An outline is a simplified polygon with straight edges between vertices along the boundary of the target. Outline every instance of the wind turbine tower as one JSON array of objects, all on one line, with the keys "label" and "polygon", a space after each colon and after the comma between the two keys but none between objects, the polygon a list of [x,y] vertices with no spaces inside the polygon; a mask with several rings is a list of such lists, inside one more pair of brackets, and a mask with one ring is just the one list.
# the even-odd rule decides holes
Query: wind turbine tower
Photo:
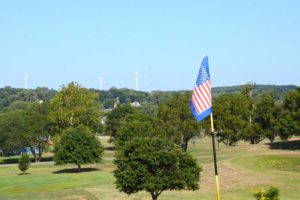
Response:
[{"label": "wind turbine tower", "polygon": [[24,88],[27,89],[27,79],[28,81],[27,73],[25,73],[24,78]]},{"label": "wind turbine tower", "polygon": [[138,75],[138,71],[137,69],[135,75],[136,73],[136,91],[139,91],[139,84]]}]

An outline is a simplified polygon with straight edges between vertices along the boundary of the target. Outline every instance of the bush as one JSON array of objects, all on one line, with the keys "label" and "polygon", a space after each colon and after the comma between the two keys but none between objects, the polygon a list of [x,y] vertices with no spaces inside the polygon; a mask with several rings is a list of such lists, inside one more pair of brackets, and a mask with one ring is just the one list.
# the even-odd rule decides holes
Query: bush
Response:
[{"label": "bush", "polygon": [[256,199],[257,200],[279,200],[279,192],[278,188],[271,186],[270,188],[266,190],[264,188],[260,188],[262,189],[253,193],[255,194],[253,194]]},{"label": "bush", "polygon": [[28,154],[21,154],[21,158],[20,156],[18,163],[18,167],[22,172],[24,175],[25,173],[29,168],[31,162],[30,158]]}]

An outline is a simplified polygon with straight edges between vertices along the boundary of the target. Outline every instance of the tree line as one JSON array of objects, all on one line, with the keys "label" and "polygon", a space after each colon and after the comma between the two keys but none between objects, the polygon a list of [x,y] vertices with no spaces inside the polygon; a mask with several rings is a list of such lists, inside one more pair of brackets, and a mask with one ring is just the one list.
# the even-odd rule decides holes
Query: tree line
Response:
[{"label": "tree line", "polygon": [[[124,102],[120,101],[120,105],[108,113],[103,112],[103,103],[101,103],[98,91],[91,91],[73,83],[63,87],[59,93],[45,88],[36,89],[36,95],[31,96],[34,92],[30,90],[25,92],[21,90],[15,94],[15,89],[8,87],[4,88],[7,97],[15,96],[11,99],[18,99],[0,113],[0,142],[2,154],[7,155],[24,146],[29,147],[33,152],[37,152],[36,159],[40,160],[43,144],[50,136],[54,136],[61,132],[68,127],[82,125],[89,127],[92,132],[110,135],[113,141],[120,131],[131,126],[121,124],[134,117],[143,118],[142,122],[151,123],[152,129],[157,129],[186,152],[189,140],[196,136],[209,134],[209,121],[197,124],[191,115],[188,104],[190,100],[191,92],[166,93],[165,96],[159,93],[154,93],[152,98],[156,99],[155,106],[151,112],[143,105],[137,109]],[[241,140],[249,141],[252,145],[268,138],[272,143],[277,136],[284,140],[293,135],[299,135],[299,87],[293,90],[288,91],[282,99],[276,101],[276,91],[270,91],[264,92],[254,97],[253,92],[257,86],[253,85],[244,85],[239,92],[221,94],[213,98],[213,111],[217,133],[218,141],[228,145],[234,145]],[[12,110],[13,105],[19,104],[22,97],[27,106],[17,106]],[[151,129],[149,124],[142,124],[147,128]],[[155,98],[156,94],[160,95],[165,97]],[[1,98],[2,106],[5,100]]]},{"label": "tree line", "polygon": [[[108,109],[113,109],[117,97],[121,104],[130,103],[136,101],[140,102],[143,108],[149,113],[153,113],[155,109],[157,109],[158,105],[167,100],[171,98],[174,94],[188,92],[186,91],[161,91],[143,92],[125,88],[117,88],[113,87],[108,90],[104,90],[100,91],[96,89],[89,89],[90,92],[100,94],[102,94],[98,96],[98,101],[102,104],[103,108]],[[22,110],[26,108],[30,102],[37,101],[48,101],[53,98],[58,91],[44,87],[38,87],[35,89],[27,89],[13,88],[9,86],[0,89],[0,112],[12,111],[17,110]],[[296,89],[296,86],[290,85],[286,86],[266,85],[256,85],[253,91],[253,97],[255,98],[261,94],[267,91],[274,91],[276,101],[282,100],[285,94],[290,90]],[[242,86],[233,86],[229,87],[215,87],[212,89],[213,97],[217,97],[221,94],[231,94],[238,93],[241,89]]]}]

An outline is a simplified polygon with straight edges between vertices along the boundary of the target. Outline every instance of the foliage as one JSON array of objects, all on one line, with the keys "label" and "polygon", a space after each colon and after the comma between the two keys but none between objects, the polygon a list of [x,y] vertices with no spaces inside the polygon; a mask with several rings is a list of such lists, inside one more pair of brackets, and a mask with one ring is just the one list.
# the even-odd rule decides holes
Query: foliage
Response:
[{"label": "foliage", "polygon": [[124,88],[118,89],[114,87],[106,91],[101,91],[101,95],[102,93],[100,100],[103,102],[104,108],[109,109],[109,108],[112,109],[116,100],[116,98],[118,98],[121,104],[134,102],[135,101],[144,102],[146,99],[147,93],[145,92],[136,91],[131,89]]},{"label": "foliage", "polygon": [[13,155],[17,153],[16,150],[22,149],[23,145],[22,130],[23,122],[22,111],[16,111],[14,112],[9,112],[0,114],[0,147],[4,155]]},{"label": "foliage", "polygon": [[97,139],[91,132],[87,127],[79,126],[75,128],[71,127],[64,131],[55,145],[54,151],[55,155],[54,158],[55,164],[59,165],[68,164],[74,164],[78,166],[79,172],[82,164],[97,163],[101,161],[101,157],[103,152],[103,147]]},{"label": "foliage", "polygon": [[188,143],[192,137],[200,135],[200,126],[194,118],[189,106],[191,97],[191,93],[186,93],[182,94],[176,94],[169,100],[167,102],[160,105],[157,112],[157,117],[162,122],[158,125],[160,129],[165,133],[167,138],[170,138],[170,140],[181,146],[183,151],[187,151]]},{"label": "foliage", "polygon": [[[19,150],[23,147],[30,147],[32,153],[36,161],[41,159],[42,153],[46,142],[49,135],[48,130],[48,102],[42,103],[34,102],[30,103],[26,109],[17,111],[4,113],[0,115],[0,140],[1,148],[5,155],[17,154]],[[38,149],[38,154],[37,156],[34,149]]]},{"label": "foliage", "polygon": [[220,141],[227,145],[233,145],[239,141],[243,132],[247,128],[248,124],[248,120],[250,113],[248,106],[244,106],[248,104],[248,97],[242,94],[224,94],[216,98],[213,105],[214,109],[214,117],[216,129],[220,133],[218,134]]},{"label": "foliage", "polygon": [[277,120],[279,118],[278,114],[280,109],[276,106],[274,98],[274,93],[272,92],[267,92],[269,93],[264,93],[260,96],[256,105],[255,114],[255,121],[260,127],[260,132],[261,138],[267,138],[272,142],[273,142],[277,134],[276,132],[277,130],[278,125]]},{"label": "foliage", "polygon": [[157,136],[158,129],[157,131],[156,128],[157,120],[155,117],[140,113],[135,113],[127,116],[123,119],[117,131],[115,142],[117,148],[122,147],[126,142],[130,141],[135,137],[148,137]]},{"label": "foliage", "polygon": [[97,101],[98,95],[90,92],[86,89],[80,87],[77,83],[71,82],[67,87],[63,86],[59,92],[55,95],[50,104],[50,110],[49,117],[52,124],[53,129],[54,133],[60,133],[65,129],[69,127],[75,127],[79,125],[84,125],[90,128],[91,130],[96,131],[99,129],[100,123],[100,106]]},{"label": "foliage", "polygon": [[[48,119],[49,107],[49,103],[47,102],[42,103],[36,102],[30,104],[28,108],[24,111],[23,112],[23,125],[22,130],[18,131],[22,132],[23,138],[23,145],[26,146],[30,147],[32,153],[34,157],[35,161],[40,161],[47,141],[49,136],[49,130],[48,132],[49,126]],[[38,155],[36,155],[36,153],[35,149],[39,150],[38,151]]]},{"label": "foliage", "polygon": [[252,96],[254,99],[259,96],[263,93],[271,91],[274,91],[276,95],[275,94],[275,99],[277,100],[281,100],[283,97],[288,91],[296,89],[297,86],[293,85],[281,85],[283,86],[275,85],[260,85],[256,84],[254,85],[251,83],[249,84],[243,85],[239,86],[221,87],[216,87],[212,88],[213,97],[216,97],[222,94],[234,94],[238,93],[246,88],[252,88],[248,86],[255,86],[253,89],[252,94]]},{"label": "foliage", "polygon": [[114,108],[111,112],[107,114],[106,121],[106,125],[105,132],[106,134],[111,136],[112,139],[114,139],[116,135],[117,131],[121,124],[121,120],[127,116],[127,115],[132,114],[136,112],[135,108],[134,108],[128,104],[120,105],[119,103],[116,108]]},{"label": "foliage", "polygon": [[13,88],[9,86],[7,86],[3,88],[0,88],[0,111],[12,111],[18,109],[25,109],[27,104],[31,102],[38,101],[36,100],[48,101],[53,97],[56,92],[55,90],[46,88],[47,87],[39,87],[34,90],[35,89],[21,89]]},{"label": "foliage", "polygon": [[23,173],[24,175],[25,173],[29,168],[30,164],[31,163],[30,158],[28,154],[21,154],[21,158],[20,156],[18,163],[18,167]]},{"label": "foliage", "polygon": [[254,192],[253,196],[258,200],[279,200],[279,192],[278,188],[272,186],[266,190],[263,188],[261,188],[261,190]]},{"label": "foliage", "polygon": [[296,89],[288,92],[284,98],[284,99],[282,107],[282,111],[280,117],[279,134],[282,139],[286,139],[291,136],[294,135],[300,135],[300,86]]},{"label": "foliage", "polygon": [[[99,101],[103,104],[104,108],[113,108],[114,103],[116,98],[119,97],[121,104],[135,101],[139,101],[147,114],[151,114],[155,111],[159,104],[165,102],[177,93],[181,94],[183,91],[163,91],[143,92],[132,90],[124,88],[119,89],[115,88],[112,88],[106,91],[101,91],[94,89],[88,90],[92,93],[101,93]],[[23,89],[13,88],[9,86],[0,89],[0,111],[12,110],[16,108],[21,108],[30,102],[38,100],[49,101],[58,92],[53,89],[49,89],[45,87],[38,87],[35,89]],[[256,85],[253,94],[254,98],[258,97],[262,93],[272,90],[275,91],[275,100],[281,100],[286,93],[290,90],[296,89],[296,86],[290,85],[285,86],[267,85]],[[221,94],[233,94],[238,92],[241,90],[241,86],[234,86],[230,87],[215,87],[212,89],[213,97],[217,97]],[[14,105],[10,105],[15,103],[15,101],[19,102]]]},{"label": "foliage", "polygon": [[156,200],[161,193],[166,190],[183,190],[181,189],[195,190],[199,188],[199,180],[201,168],[197,164],[195,160],[189,155],[181,152],[175,147],[173,143],[166,140],[153,137],[145,137],[141,138],[137,137],[130,142],[126,143],[121,150],[117,152],[115,163],[117,168],[114,172],[116,179],[116,185],[119,190],[129,194],[135,193],[144,190],[150,193],[153,200]]}]

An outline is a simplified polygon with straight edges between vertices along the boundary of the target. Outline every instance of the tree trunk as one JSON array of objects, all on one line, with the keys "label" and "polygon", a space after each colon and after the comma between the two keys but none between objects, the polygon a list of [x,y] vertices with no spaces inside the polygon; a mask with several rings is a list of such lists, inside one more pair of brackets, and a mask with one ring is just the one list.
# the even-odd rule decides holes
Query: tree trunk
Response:
[{"label": "tree trunk", "polygon": [[152,200],[157,200],[158,198],[158,194],[152,193],[151,192]]},{"label": "tree trunk", "polygon": [[82,171],[81,170],[81,165],[79,164],[77,164],[78,168],[78,172]]},{"label": "tree trunk", "polygon": [[32,147],[30,147],[30,149],[32,153],[32,154],[34,157],[35,162],[37,162],[37,156],[35,152],[35,149]]},{"label": "tree trunk", "polygon": [[180,144],[182,151],[182,152],[186,152],[187,150],[188,145],[188,141],[186,140],[185,139],[183,135],[182,135]]},{"label": "tree trunk", "polygon": [[38,153],[38,161],[41,162],[42,153],[43,149],[41,145],[39,143],[38,148],[39,152]]}]

